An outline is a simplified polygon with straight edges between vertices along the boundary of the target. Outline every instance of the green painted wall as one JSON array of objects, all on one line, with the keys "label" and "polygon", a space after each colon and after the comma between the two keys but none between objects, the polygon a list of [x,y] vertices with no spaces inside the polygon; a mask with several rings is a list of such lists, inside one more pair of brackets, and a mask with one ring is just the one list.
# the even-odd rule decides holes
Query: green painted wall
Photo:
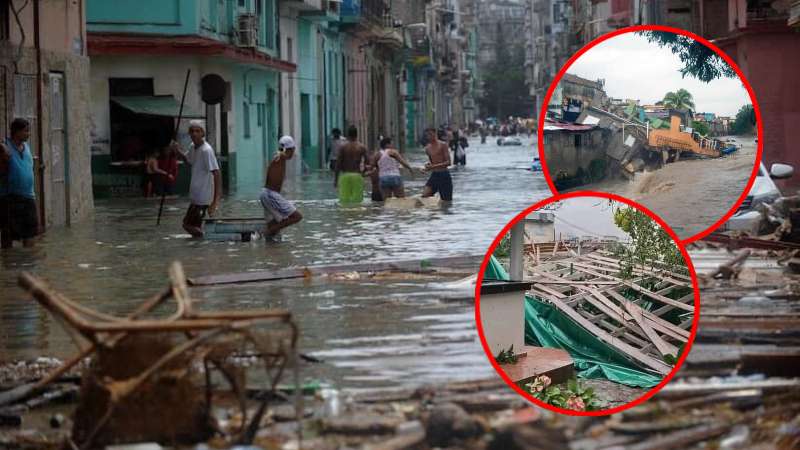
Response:
[{"label": "green painted wall", "polygon": [[277,150],[277,118],[278,110],[277,106],[278,78],[276,72],[241,67],[234,70],[233,85],[233,110],[235,118],[234,131],[235,140],[233,144],[232,164],[235,168],[235,174],[231,180],[231,188],[243,193],[257,193],[264,185],[266,165]]},{"label": "green painted wall", "polygon": [[[320,59],[317,50],[317,25],[304,20],[298,20],[297,30],[298,40],[297,46],[298,64],[298,86],[301,102],[300,108],[301,112],[301,135],[307,138],[302,140],[302,158],[306,166],[311,169],[317,169],[321,168],[320,156],[321,146],[319,139],[320,122],[319,117],[319,107],[320,83],[318,77],[318,66]],[[304,94],[308,96],[307,111],[303,111],[304,104],[302,100]]]},{"label": "green painted wall", "polygon": [[130,1],[88,0],[86,14],[87,28],[89,32],[137,33],[176,35],[199,35],[226,42],[231,42],[230,34],[236,29],[239,14],[248,13],[256,14],[260,12],[258,27],[258,46],[260,51],[273,55],[276,41],[275,36],[277,29],[277,0],[245,0],[242,7],[238,0],[144,0]]}]

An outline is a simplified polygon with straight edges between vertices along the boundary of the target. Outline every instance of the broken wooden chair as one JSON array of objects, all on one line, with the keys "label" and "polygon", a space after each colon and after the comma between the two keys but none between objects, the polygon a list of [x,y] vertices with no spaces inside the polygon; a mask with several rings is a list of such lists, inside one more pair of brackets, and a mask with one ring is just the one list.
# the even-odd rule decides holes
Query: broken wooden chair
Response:
[{"label": "broken wooden chair", "polygon": [[[289,311],[276,309],[201,312],[194,308],[181,264],[175,261],[170,268],[171,286],[146,301],[127,317],[118,317],[95,311],[67,298],[33,275],[26,273],[19,275],[19,283],[63,326],[81,352],[35,384],[22,386],[7,396],[6,401],[25,398],[42,389],[87,357],[92,356],[91,368],[84,373],[80,404],[76,410],[72,441],[81,449],[123,441],[144,440],[188,442],[206,439],[215,432],[222,432],[212,418],[213,388],[212,369],[229,384],[241,411],[241,426],[227,437],[236,443],[252,443],[270,399],[282,396],[277,391],[278,384],[287,369],[294,369],[296,387],[298,382],[296,349],[298,330]],[[260,404],[248,422],[245,369],[236,364],[236,358],[243,355],[259,359],[263,364],[267,387],[260,395]],[[166,318],[143,318],[170,298],[176,299],[176,310]],[[300,397],[296,395],[296,412],[301,410]]]}]

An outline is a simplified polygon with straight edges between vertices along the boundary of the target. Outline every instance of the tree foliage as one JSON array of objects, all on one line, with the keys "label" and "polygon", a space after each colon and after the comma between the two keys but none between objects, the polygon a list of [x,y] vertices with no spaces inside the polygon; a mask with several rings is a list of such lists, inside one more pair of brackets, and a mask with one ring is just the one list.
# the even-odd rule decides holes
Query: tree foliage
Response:
[{"label": "tree foliage", "polygon": [[522,117],[532,116],[535,106],[533,101],[528,94],[525,78],[524,68],[525,56],[523,43],[510,44],[506,41],[505,32],[498,30],[495,51],[495,61],[482,71],[484,95],[479,101],[482,107],[489,115],[504,119],[509,116]]},{"label": "tree foliage", "polygon": [[631,277],[635,266],[645,266],[652,267],[657,263],[661,263],[669,270],[682,273],[687,273],[684,259],[677,245],[665,230],[656,222],[643,212],[632,207],[624,206],[614,210],[614,222],[619,228],[631,237],[631,245],[624,247],[622,256],[623,268],[620,273],[624,277]]},{"label": "tree foliage", "polygon": [[653,42],[662,47],[666,47],[679,57],[684,66],[680,71],[683,76],[690,75],[704,82],[708,82],[722,77],[731,78],[738,76],[729,64],[713,50],[701,42],[686,36],[664,31],[644,31],[639,33],[647,38],[649,42]]},{"label": "tree foliage", "polygon": [[703,136],[708,136],[710,129],[708,125],[704,122],[696,121],[692,121],[692,126],[693,130]]},{"label": "tree foliage", "polygon": [[742,106],[737,113],[734,121],[731,127],[731,133],[735,135],[744,135],[753,133],[756,121],[752,103],[747,105]]},{"label": "tree foliage", "polygon": [[661,103],[666,107],[677,110],[694,110],[695,106],[692,94],[685,89],[681,88],[674,92],[668,92],[664,97]]}]

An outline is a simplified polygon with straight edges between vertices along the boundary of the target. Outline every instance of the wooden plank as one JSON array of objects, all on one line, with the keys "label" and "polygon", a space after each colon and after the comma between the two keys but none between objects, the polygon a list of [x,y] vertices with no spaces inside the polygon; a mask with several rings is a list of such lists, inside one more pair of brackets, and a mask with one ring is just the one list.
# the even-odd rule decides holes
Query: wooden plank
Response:
[{"label": "wooden plank", "polygon": [[[642,287],[634,283],[614,277],[598,273],[585,267],[581,264],[579,267],[580,270],[593,275],[615,280],[618,280],[620,283],[662,303],[664,303],[689,312],[694,312],[694,307],[685,304],[658,294]],[[577,266],[579,263],[575,263]]]},{"label": "wooden plank", "polygon": [[[691,276],[682,274],[668,270],[662,267],[660,270],[663,274],[669,274],[671,278],[675,278],[683,280],[687,282],[691,283]],[[593,253],[587,254],[584,256],[600,260],[605,261],[612,264],[621,265],[620,260],[613,258],[606,257],[598,255],[598,251]],[[646,269],[642,267],[635,267],[635,269],[653,271],[650,269]],[[662,263],[658,262],[655,264],[663,265]]]},{"label": "wooden plank", "polygon": [[602,341],[618,350],[644,366],[662,375],[667,374],[673,369],[664,362],[645,354],[639,350],[617,338],[613,337],[609,333],[590,322],[560,300],[556,298],[551,298],[550,302],[575,322],[597,337]]},{"label": "wooden plank", "polygon": [[616,286],[620,283],[613,281],[588,281],[584,280],[580,281],[574,280],[538,280],[537,283],[539,284],[554,285],[572,285],[576,286],[595,285],[607,285]]},{"label": "wooden plank", "polygon": [[324,265],[242,273],[238,273],[193,277],[188,280],[190,285],[197,286],[203,286],[280,280],[347,272],[369,272],[400,271],[415,272],[431,270],[438,267],[447,268],[467,268],[476,272],[479,268],[484,255],[468,255],[451,257],[405,260],[390,262],[381,262],[350,264]]},{"label": "wooden plank", "polygon": [[560,292],[546,286],[537,283],[532,286],[535,288],[537,288],[547,293],[555,296],[558,298],[566,298],[567,296]]},{"label": "wooden plank", "polygon": [[658,335],[649,325],[643,317],[641,308],[629,302],[625,302],[624,306],[636,322],[659,351],[663,355],[668,355],[678,356],[678,348],[661,339]]},{"label": "wooden plank", "polygon": [[[691,276],[677,273],[670,271],[665,268],[663,268],[664,264],[660,262],[650,262],[656,265],[661,266],[663,270],[671,275],[672,277],[685,280],[691,282]],[[613,256],[611,253],[603,250],[593,253],[599,253],[600,255]],[[614,259],[613,257],[608,259]]]},{"label": "wooden plank", "polygon": [[[612,301],[595,289],[588,289],[591,295],[586,297],[585,300],[608,315],[614,320],[623,326],[617,327],[622,330],[627,330],[643,338],[648,338],[644,330],[633,321],[633,317],[629,314],[626,315],[625,311]],[[648,343],[629,334],[625,336],[642,347]],[[594,301],[591,297],[595,297]]]},{"label": "wooden plank", "polygon": [[[673,274],[673,272],[665,271],[661,273],[640,267],[633,267],[633,273],[641,275],[649,275],[651,276],[672,284],[689,288],[692,287],[691,281],[680,280],[669,276],[665,276],[665,274]],[[599,257],[593,254],[589,254],[579,258],[583,261],[590,262],[597,264],[604,264],[618,271],[622,268],[621,264],[608,262],[595,259]]]},{"label": "wooden plank", "polygon": [[[655,328],[656,330],[681,342],[687,342],[690,336],[689,332],[669,322],[668,322],[654,314],[643,309],[639,305],[635,305],[641,309],[644,317],[649,323],[651,327]],[[611,291],[607,293],[621,302],[628,301],[626,298],[617,292]]]}]

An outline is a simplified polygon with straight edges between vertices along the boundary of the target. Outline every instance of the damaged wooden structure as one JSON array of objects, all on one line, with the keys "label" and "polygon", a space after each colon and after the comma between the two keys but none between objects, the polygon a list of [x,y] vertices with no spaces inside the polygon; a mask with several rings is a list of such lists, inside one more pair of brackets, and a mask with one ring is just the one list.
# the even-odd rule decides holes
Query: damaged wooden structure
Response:
[{"label": "damaged wooden structure", "polygon": [[[42,280],[28,273],[20,274],[19,284],[62,325],[79,349],[79,353],[40,381],[3,393],[2,404],[20,401],[34,395],[86,358],[92,358],[89,367],[84,373],[70,444],[71,448],[94,448],[117,443],[153,441],[169,444],[192,443],[204,440],[214,434],[222,434],[233,444],[249,444],[253,440],[270,401],[283,396],[277,390],[278,383],[290,369],[298,386],[297,351],[298,329],[289,311],[277,309],[234,311],[200,311],[190,296],[182,266],[176,261],[170,268],[170,286],[146,301],[127,317],[118,317],[90,309],[56,291]],[[241,357],[256,358],[265,383],[257,405],[248,405],[245,369],[236,360]],[[241,419],[234,429],[220,429],[212,414],[212,406],[224,396],[239,408]],[[174,300],[172,313],[161,313],[154,318],[149,315],[165,305],[170,298]],[[230,389],[223,392],[219,387],[225,385]]]},{"label": "damaged wooden structure", "polygon": [[[637,366],[652,373],[664,376],[670,372],[683,347],[688,343],[695,310],[694,303],[695,296],[691,279],[688,275],[672,271],[655,262],[633,266],[631,278],[620,278],[624,263],[610,252],[598,251],[588,254],[549,262],[532,268],[533,277],[529,294],[552,305],[575,323],[627,358]],[[679,321],[673,319],[689,312],[689,317]]]}]

